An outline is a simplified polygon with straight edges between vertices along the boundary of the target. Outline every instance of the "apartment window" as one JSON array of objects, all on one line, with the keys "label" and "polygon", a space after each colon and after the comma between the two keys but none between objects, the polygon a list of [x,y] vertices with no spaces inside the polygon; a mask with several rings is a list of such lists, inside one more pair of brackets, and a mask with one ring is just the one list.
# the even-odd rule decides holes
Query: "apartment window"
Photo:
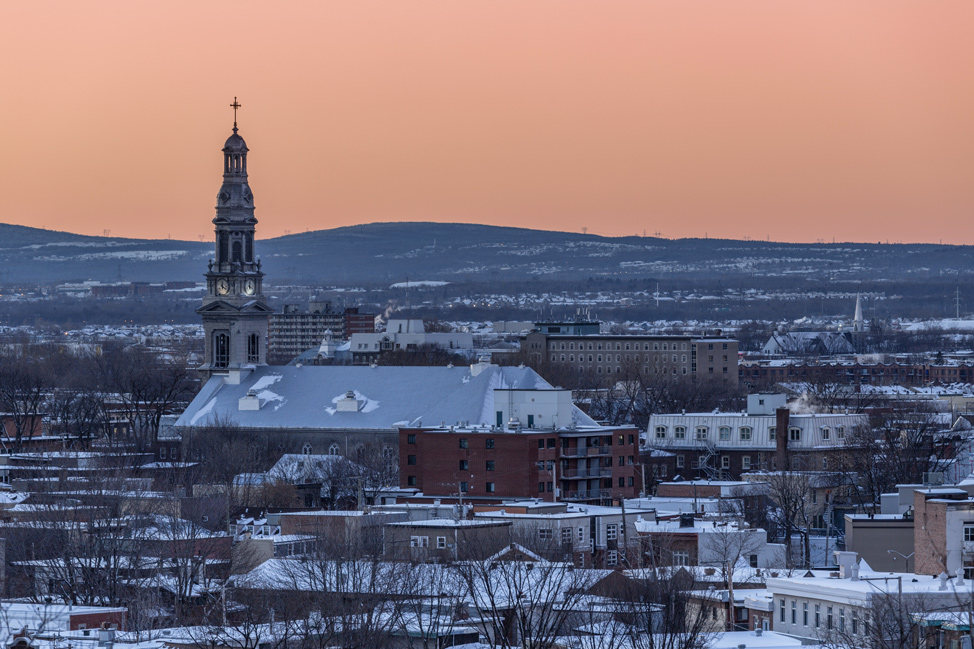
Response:
[{"label": "apartment window", "polygon": [[808,626],[809,622],[809,606],[807,602],[803,602],[803,626]]},{"label": "apartment window", "polygon": [[682,455],[680,455],[676,457],[676,467],[681,469],[684,468],[685,464],[685,457]]},{"label": "apartment window", "polygon": [[571,544],[572,540],[572,532],[571,528],[565,528],[561,530],[561,539],[563,544]]},{"label": "apartment window", "polygon": [[801,429],[797,427],[790,427],[789,430],[789,437],[790,441],[797,442],[801,442]]},{"label": "apartment window", "polygon": [[407,464],[413,466],[417,464],[416,455],[408,455],[407,458]]},{"label": "apartment window", "polygon": [[630,475],[627,479],[627,484],[630,488],[634,486],[634,477]]},{"label": "apartment window", "polygon": [[721,457],[721,465],[722,469],[729,469],[730,467],[730,456],[725,455]]},{"label": "apartment window", "polygon": [[161,447],[159,453],[160,459],[166,459],[167,454],[167,450],[166,447]]},{"label": "apartment window", "polygon": [[844,426],[837,426],[835,430],[836,430],[836,438],[839,440],[843,440],[845,436],[845,430]]},{"label": "apartment window", "polygon": [[964,525],[964,542],[970,542],[974,541],[974,525]]},{"label": "apartment window", "polygon": [[495,469],[495,461],[493,460],[487,460],[485,463],[485,470],[488,471],[494,471]]},{"label": "apartment window", "polygon": [[620,488],[625,486],[625,484],[624,477],[619,477],[618,480],[618,485]]},{"label": "apartment window", "polygon": [[489,493],[494,493],[495,491],[495,483],[493,482],[487,482],[486,485],[486,492]]},{"label": "apartment window", "polygon": [[552,532],[551,528],[539,528],[538,533],[539,531],[539,539],[544,540],[548,540],[552,539]]},{"label": "apartment window", "polygon": [[721,426],[719,429],[719,440],[726,441],[730,440],[731,435],[731,431],[730,427],[725,426]]},{"label": "apartment window", "polygon": [[623,456],[618,456],[618,466],[624,466],[625,461],[625,457]]},{"label": "apartment window", "polygon": [[462,449],[467,449],[468,447],[468,442],[467,438],[459,438],[459,448]]},{"label": "apartment window", "polygon": [[607,540],[617,540],[618,536],[618,524],[608,524],[606,527],[606,536]]},{"label": "apartment window", "polygon": [[831,630],[833,627],[833,607],[829,606],[826,612],[826,628]]},{"label": "apartment window", "polygon": [[425,536],[411,536],[410,542],[410,546],[416,548],[424,548],[428,547],[429,543],[429,537]]},{"label": "apartment window", "polygon": [[578,527],[577,530],[577,539],[579,543],[583,542],[584,540],[584,528],[582,527]]},{"label": "apartment window", "polygon": [[831,432],[830,428],[826,427],[822,427],[822,439],[828,441],[826,440],[830,440],[831,436]]},{"label": "apartment window", "polygon": [[485,439],[485,448],[488,449],[493,449],[494,447],[494,439],[492,438],[489,438]]},{"label": "apartment window", "polygon": [[468,470],[468,460],[459,460],[459,470],[464,471]]},{"label": "apartment window", "polygon": [[791,604],[791,624],[797,624],[797,601],[792,599]]},{"label": "apartment window", "polygon": [[741,427],[739,432],[741,441],[750,441],[752,437],[752,427]]},{"label": "apartment window", "polygon": [[751,466],[751,456],[742,456],[742,470],[745,471],[750,470]]},{"label": "apartment window", "polygon": [[551,481],[547,482],[547,490],[549,493],[554,491],[553,487],[553,483],[554,482]]},{"label": "apartment window", "polygon": [[786,620],[786,601],[782,597],[779,601],[780,605],[780,622],[784,623]]},{"label": "apartment window", "polygon": [[556,438],[548,438],[547,441],[547,447],[548,449],[552,449],[556,448]]},{"label": "apartment window", "polygon": [[463,481],[461,482],[460,483],[460,492],[465,493],[469,490],[468,483],[469,482]]},{"label": "apartment window", "polygon": [[416,435],[414,434],[408,434],[407,437],[407,444],[412,444],[412,445],[416,444]]},{"label": "apartment window", "polygon": [[544,443],[545,445],[544,439],[538,439],[538,449],[544,449]]},{"label": "apartment window", "polygon": [[695,429],[695,440],[706,440],[708,435],[708,428],[704,426],[700,426]]},{"label": "apartment window", "polygon": [[539,493],[543,493],[544,491],[544,482],[539,482],[538,485],[538,491]]},{"label": "apartment window", "polygon": [[776,427],[772,427],[774,426],[768,428],[768,433],[769,441],[773,443],[774,441],[775,443],[776,435]]},{"label": "apartment window", "polygon": [[857,611],[853,610],[851,614],[851,633],[856,636],[859,632],[859,615]]},{"label": "apartment window", "polygon": [[839,612],[839,631],[844,633],[845,629],[845,609],[840,607]]},{"label": "apartment window", "polygon": [[749,560],[749,566],[752,568],[757,568],[758,566],[758,555],[756,554],[750,554],[749,557],[748,562]]},{"label": "apartment window", "polygon": [[616,566],[618,563],[618,551],[614,550],[610,550],[606,552],[606,566]]},{"label": "apartment window", "polygon": [[437,549],[445,549],[446,547],[446,537],[440,536],[441,537],[437,537],[436,544]]},{"label": "apartment window", "polygon": [[821,609],[821,605],[816,603],[814,611],[814,625],[816,628],[820,627]]},{"label": "apartment window", "polygon": [[673,565],[678,566],[686,566],[690,565],[690,558],[688,550],[674,550],[672,555],[673,557]]},{"label": "apartment window", "polygon": [[674,439],[685,439],[686,435],[686,428],[682,426],[675,426],[674,429]]}]

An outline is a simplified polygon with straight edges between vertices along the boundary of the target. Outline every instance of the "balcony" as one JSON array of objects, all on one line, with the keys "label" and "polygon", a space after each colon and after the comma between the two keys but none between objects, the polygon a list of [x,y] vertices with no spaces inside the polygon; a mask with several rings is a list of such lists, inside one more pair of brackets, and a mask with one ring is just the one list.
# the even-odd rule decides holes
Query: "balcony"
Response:
[{"label": "balcony", "polygon": [[595,490],[589,490],[567,491],[563,493],[562,500],[568,500],[582,501],[593,500],[599,500],[611,498],[611,491],[609,490],[593,489]]},{"label": "balcony", "polygon": [[563,472],[562,477],[566,479],[579,479],[596,478],[611,477],[612,473],[612,467],[601,467],[593,468],[591,467],[586,469],[569,469]]},{"label": "balcony", "polygon": [[604,455],[611,455],[611,447],[607,446],[593,447],[563,448],[561,450],[561,457],[588,457]]}]

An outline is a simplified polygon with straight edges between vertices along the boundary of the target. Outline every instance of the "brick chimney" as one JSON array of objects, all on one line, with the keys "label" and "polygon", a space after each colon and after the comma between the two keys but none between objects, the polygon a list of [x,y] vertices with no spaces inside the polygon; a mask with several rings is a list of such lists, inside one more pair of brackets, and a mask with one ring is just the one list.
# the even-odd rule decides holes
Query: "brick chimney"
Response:
[{"label": "brick chimney", "polygon": [[788,455],[787,451],[788,439],[788,431],[790,420],[790,410],[786,407],[781,407],[776,410],[776,460],[777,470],[788,470]]}]

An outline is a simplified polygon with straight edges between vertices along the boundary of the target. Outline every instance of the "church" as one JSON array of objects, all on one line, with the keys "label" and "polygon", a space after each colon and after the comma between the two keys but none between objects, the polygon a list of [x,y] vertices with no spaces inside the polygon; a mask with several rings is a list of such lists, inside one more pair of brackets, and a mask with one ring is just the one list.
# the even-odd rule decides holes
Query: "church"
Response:
[{"label": "church", "polygon": [[205,341],[204,362],[200,369],[205,378],[217,373],[265,364],[270,309],[262,295],[263,277],[260,260],[255,256],[255,236],[256,224],[254,198],[248,182],[247,164],[248,146],[238,132],[236,111],[239,106],[235,98],[233,106],[235,113],[233,132],[223,147],[223,182],[217,195],[215,225],[215,257],[210,260],[206,274],[206,293],[201,306],[197,311],[201,316],[204,327]]},{"label": "church", "polygon": [[248,148],[236,125],[236,99],[233,131],[223,147],[223,182],[217,194],[214,255],[205,272],[206,292],[199,310],[205,333],[204,359],[199,369],[205,382],[202,388],[171,429],[185,438],[217,428],[238,430],[260,448],[254,448],[255,470],[266,468],[286,453],[345,455],[355,460],[364,448],[380,447],[383,456],[394,462],[398,451],[398,428],[407,426],[438,425],[478,426],[485,429],[534,428],[572,428],[598,425],[571,402],[571,391],[554,388],[532,369],[479,363],[466,367],[443,367],[268,365],[266,354],[270,309],[263,295],[264,274],[255,247],[256,224],[254,196],[248,181],[247,164]]}]

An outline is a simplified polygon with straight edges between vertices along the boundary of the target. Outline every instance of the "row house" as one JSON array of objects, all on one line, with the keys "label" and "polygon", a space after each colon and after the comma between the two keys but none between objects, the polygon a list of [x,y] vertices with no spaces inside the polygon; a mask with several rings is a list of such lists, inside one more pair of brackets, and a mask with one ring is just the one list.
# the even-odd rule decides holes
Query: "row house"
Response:
[{"label": "row house", "polygon": [[748,396],[748,409],[741,413],[722,412],[654,414],[650,418],[645,437],[645,446],[675,454],[675,473],[694,478],[737,480],[744,473],[754,470],[828,470],[834,468],[853,432],[868,425],[868,417],[858,414],[835,414],[793,413],[787,408],[785,395],[759,394]]},{"label": "row house", "polygon": [[822,383],[920,386],[935,383],[968,383],[974,380],[974,364],[949,362],[942,364],[878,363],[874,364],[854,362],[774,361],[743,361],[739,368],[739,381],[752,387],[778,382],[801,382]]}]

